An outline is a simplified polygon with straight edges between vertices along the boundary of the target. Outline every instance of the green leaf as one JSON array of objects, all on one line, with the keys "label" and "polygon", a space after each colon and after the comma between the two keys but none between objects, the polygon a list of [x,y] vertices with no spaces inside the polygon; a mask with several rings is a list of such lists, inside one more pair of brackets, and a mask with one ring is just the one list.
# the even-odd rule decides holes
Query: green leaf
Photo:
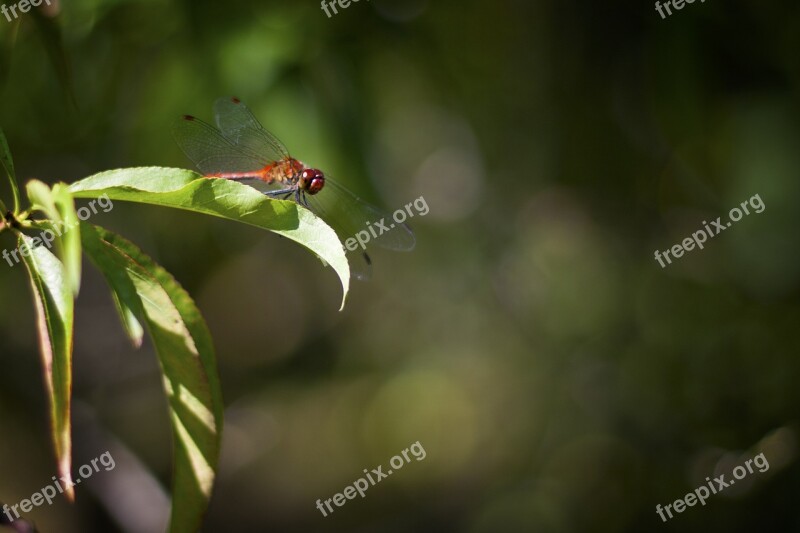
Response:
[{"label": "green leaf", "polygon": [[16,178],[13,160],[7,140],[2,129],[0,127],[0,162],[8,178],[12,191],[14,199],[14,212],[15,214],[19,213],[20,205],[20,201],[19,190]]},{"label": "green leaf", "polygon": [[58,465],[59,476],[65,481],[65,490],[69,499],[74,499],[71,478],[71,435],[70,412],[72,379],[73,295],[68,284],[66,272],[61,262],[44,246],[34,247],[34,239],[20,234],[19,245],[23,259],[29,273],[34,296],[40,349],[43,365],[45,381],[50,401],[51,429]]},{"label": "green leaf", "polygon": [[[51,189],[41,181],[31,180],[26,186],[28,196],[32,204],[32,209],[43,212],[49,219],[45,221],[37,221],[37,225],[42,226],[51,232],[50,238],[55,242],[58,254],[66,268],[73,291],[76,297],[79,291],[81,278],[81,249],[80,226],[72,195],[67,185],[58,183]],[[46,235],[42,234],[41,238],[47,241]]]},{"label": "green leaf", "polygon": [[81,261],[82,253],[81,249],[80,222],[76,211],[73,197],[67,185],[63,183],[56,183],[52,190],[62,230],[62,234],[57,237],[61,256],[70,277],[71,285],[76,296],[79,292],[81,279]]},{"label": "green leaf", "polygon": [[122,299],[116,291],[112,289],[112,296],[122,323],[126,333],[132,342],[134,347],[138,349],[142,346],[144,331],[142,326],[137,318],[135,313],[128,305],[126,301]]},{"label": "green leaf", "polygon": [[342,309],[349,290],[350,271],[343,245],[334,230],[308,210],[291,201],[271,199],[253,188],[230,180],[205,178],[198,174],[187,170],[155,167],[145,167],[108,171],[88,177],[71,185],[70,189],[75,198],[95,198],[106,194],[113,200],[133,201],[188,210],[241,222],[272,231],[300,243],[316,254],[327,264],[331,265],[337,273],[343,286]]},{"label": "green leaf", "polygon": [[26,185],[26,190],[30,201],[32,210],[41,211],[53,219],[57,214],[55,202],[52,196],[52,192],[48,185],[38,180],[32,179]]},{"label": "green leaf", "polygon": [[175,446],[172,513],[170,532],[187,532],[199,529],[210,498],[218,462],[223,419],[223,405],[213,345],[208,329],[192,299],[167,272],[127,240],[97,226],[82,224],[83,247],[92,261],[103,273],[115,294],[128,310],[145,322],[159,358],[168,399]]},{"label": "green leaf", "polygon": [[[113,300],[124,329],[136,349],[142,346],[144,330],[139,318],[143,316],[143,310],[140,304],[140,298],[133,284],[129,282],[126,272],[122,269],[108,267],[103,261],[104,255],[98,255],[97,249],[84,249],[89,258],[105,275],[110,287]],[[83,223],[84,231],[92,226]],[[86,242],[86,236],[82,236],[82,242]]]}]

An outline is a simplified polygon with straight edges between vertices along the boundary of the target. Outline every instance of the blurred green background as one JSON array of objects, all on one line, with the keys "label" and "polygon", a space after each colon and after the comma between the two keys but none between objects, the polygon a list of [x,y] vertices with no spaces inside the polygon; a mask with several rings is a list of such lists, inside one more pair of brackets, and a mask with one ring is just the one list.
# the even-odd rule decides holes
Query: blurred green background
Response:
[{"label": "blurred green background", "polygon": [[[296,244],[254,228],[179,211],[120,203],[91,220],[133,240],[177,277],[199,303],[214,336],[227,409],[222,461],[204,531],[459,531],[474,532],[800,531],[798,306],[800,185],[800,5],[791,2],[697,1],[662,21],[649,2],[361,0],[328,19],[317,1],[56,0],[48,13],[13,24],[0,17],[2,96],[0,123],[9,139],[20,178],[71,182],[105,169],[153,165],[192,168],[169,135],[171,122],[184,113],[210,120],[214,98],[237,94],[301,160],[324,169],[356,192],[391,211],[423,195],[431,213],[411,220],[419,244],[412,254],[375,253],[375,279],[355,285],[345,312],[337,312],[341,289],[333,272]],[[43,532],[160,531],[168,511],[171,447],[166,405],[152,346],[134,351],[126,340],[102,277],[88,264],[77,313],[74,399],[75,467],[110,449],[118,466],[79,487],[75,506],[61,501],[27,515]],[[0,267],[0,502],[15,503],[44,487],[55,473],[28,283],[23,267]],[[767,207],[662,270],[652,255],[666,249],[757,193]],[[663,524],[655,511],[762,451],[771,466]],[[418,440],[428,454],[324,518],[315,506]],[[14,243],[3,233],[0,248]]]}]

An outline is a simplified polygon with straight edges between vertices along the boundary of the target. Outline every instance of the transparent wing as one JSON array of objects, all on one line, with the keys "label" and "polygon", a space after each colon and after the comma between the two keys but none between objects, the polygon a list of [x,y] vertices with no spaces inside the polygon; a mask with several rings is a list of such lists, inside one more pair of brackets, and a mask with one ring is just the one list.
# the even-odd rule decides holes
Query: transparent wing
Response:
[{"label": "transparent wing", "polygon": [[289,156],[288,152],[283,144],[263,127],[244,103],[234,97],[224,97],[218,99],[214,105],[214,113],[217,126],[225,138],[246,152],[267,159],[271,162],[278,161]]},{"label": "transparent wing", "polygon": [[[413,232],[405,223],[398,223],[388,214],[362,200],[330,178],[326,178],[324,188],[316,195],[305,194],[305,198],[311,208],[338,233],[343,242],[350,238],[354,238],[366,247],[377,246],[396,251],[409,251],[413,249],[416,241]],[[358,251],[364,251],[360,245]]]},{"label": "transparent wing", "polygon": [[271,163],[271,161],[242,149],[224,137],[221,132],[204,122],[194,117],[186,115],[174,123],[172,130],[173,136],[179,146],[189,159],[193,161],[203,174],[207,174],[257,171]]},{"label": "transparent wing", "polygon": [[372,276],[372,262],[370,257],[366,252],[360,251],[354,252],[347,251],[347,255],[352,277],[360,281],[368,281]]},{"label": "transparent wing", "polygon": [[[337,214],[340,207],[350,204],[347,200],[339,202],[339,206],[333,207],[337,200],[331,197],[323,201],[320,196],[326,191],[325,187],[321,192],[314,196],[306,194],[304,197],[312,211],[328,223],[337,233],[343,241],[353,235],[353,222],[342,222],[342,217]],[[372,260],[366,251],[359,246],[355,251],[345,250],[350,266],[352,278],[362,281],[368,281],[372,276]],[[284,198],[294,200],[296,189],[286,188],[285,184],[268,184],[261,182],[257,182],[250,185],[263,193],[276,198]],[[361,213],[366,218],[368,216],[387,217],[378,210],[364,203],[371,210],[369,215]],[[342,196],[354,198],[357,202],[361,202],[349,192],[340,187],[343,191]],[[326,188],[330,182],[326,178]],[[338,199],[340,194],[333,193]],[[282,194],[275,194],[280,190]]]}]

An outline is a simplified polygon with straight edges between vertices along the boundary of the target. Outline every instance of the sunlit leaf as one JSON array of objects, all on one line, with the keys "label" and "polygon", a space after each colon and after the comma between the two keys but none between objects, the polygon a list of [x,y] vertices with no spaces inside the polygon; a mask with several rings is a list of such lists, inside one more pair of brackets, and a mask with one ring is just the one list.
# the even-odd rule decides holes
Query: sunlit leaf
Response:
[{"label": "sunlit leaf", "polygon": [[57,237],[62,259],[69,274],[73,291],[77,295],[80,289],[81,273],[81,248],[80,225],[73,198],[66,184],[58,183],[53,186],[53,196],[58,214],[61,234]]},{"label": "sunlit leaf", "polygon": [[41,211],[51,217],[57,214],[55,203],[52,196],[52,192],[47,184],[35,179],[29,181],[26,185],[26,190],[33,210]]},{"label": "sunlit leaf", "polygon": [[106,194],[113,200],[133,201],[188,210],[246,223],[280,234],[305,246],[334,268],[340,278],[343,288],[342,309],[349,290],[350,270],[343,246],[333,229],[311,212],[291,201],[271,199],[253,188],[236,182],[220,179],[208,179],[188,170],[154,167],[144,167],[109,171],[94,175],[71,185],[70,190],[76,198],[95,198]]},{"label": "sunlit leaf", "polygon": [[64,482],[65,492],[70,499],[74,499],[74,492],[71,486],[71,434],[70,413],[72,378],[73,314],[73,296],[63,264],[44,246],[34,246],[34,239],[20,234],[19,245],[23,259],[29,273],[34,296],[40,349],[50,406],[51,430],[57,459],[59,476]]},{"label": "sunlit leaf", "polygon": [[32,204],[32,209],[43,212],[47,217],[47,221],[40,221],[39,225],[50,231],[48,236],[45,232],[39,237],[46,242],[54,243],[61,259],[69,275],[70,284],[75,294],[79,292],[81,276],[81,246],[79,220],[76,212],[72,195],[65,184],[59,183],[53,186],[52,190],[43,182],[36,180],[31,180],[26,185],[28,196]]},{"label": "sunlit leaf", "polygon": [[211,494],[218,461],[223,420],[223,406],[213,344],[205,323],[192,299],[169,274],[128,241],[99,227],[82,224],[84,249],[92,261],[102,272],[116,295],[126,308],[146,324],[159,358],[168,399],[175,446],[173,489],[173,503],[170,532],[186,532],[199,530]]}]

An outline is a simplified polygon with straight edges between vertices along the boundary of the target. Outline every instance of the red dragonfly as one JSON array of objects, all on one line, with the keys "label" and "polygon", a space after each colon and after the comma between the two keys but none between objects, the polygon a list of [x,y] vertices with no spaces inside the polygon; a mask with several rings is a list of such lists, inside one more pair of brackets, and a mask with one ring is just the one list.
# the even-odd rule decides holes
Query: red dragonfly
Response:
[{"label": "red dragonfly", "polygon": [[[407,224],[395,223],[389,215],[362,200],[317,169],[313,168],[290,156],[284,145],[263,127],[248,108],[238,98],[219,98],[214,105],[216,128],[190,115],[186,115],[176,122],[173,129],[173,136],[182,150],[207,177],[243,181],[259,181],[267,186],[267,190],[259,190],[271,198],[290,199],[310,209],[332,227],[344,242],[378,221],[392,222],[385,231],[387,224],[379,224],[383,231],[369,235],[369,243],[397,251],[409,251],[415,247],[415,237]],[[353,275],[358,279],[368,279],[371,272],[371,260],[365,251],[358,261],[350,260]]]}]

